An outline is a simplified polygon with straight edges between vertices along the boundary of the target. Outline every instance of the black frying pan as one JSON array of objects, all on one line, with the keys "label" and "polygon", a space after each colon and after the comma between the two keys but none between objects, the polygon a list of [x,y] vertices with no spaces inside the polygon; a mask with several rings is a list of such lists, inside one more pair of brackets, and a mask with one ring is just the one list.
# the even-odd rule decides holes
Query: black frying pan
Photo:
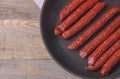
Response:
[{"label": "black frying pan", "polygon": [[[100,75],[99,71],[95,72],[88,71],[83,68],[87,66],[87,59],[81,59],[79,56],[79,51],[82,47],[80,49],[76,50],[71,50],[67,49],[67,45],[71,42],[86,29],[94,22],[107,10],[111,7],[114,6],[120,6],[120,0],[102,0],[107,3],[107,5],[105,9],[90,23],[78,34],[71,39],[69,40],[63,40],[54,35],[54,29],[56,25],[60,23],[59,19],[60,11],[63,7],[71,1],[72,0],[46,0],[43,7],[41,17],[41,32],[44,43],[49,52],[56,61],[65,69],[70,72],[71,72],[76,75],[82,78],[87,79],[113,79],[117,78],[120,79],[120,63],[113,69],[109,76],[103,77]],[[111,19],[112,20],[108,22],[105,26],[88,41],[83,46],[83,47],[91,40],[103,29],[112,21],[115,17]]]}]

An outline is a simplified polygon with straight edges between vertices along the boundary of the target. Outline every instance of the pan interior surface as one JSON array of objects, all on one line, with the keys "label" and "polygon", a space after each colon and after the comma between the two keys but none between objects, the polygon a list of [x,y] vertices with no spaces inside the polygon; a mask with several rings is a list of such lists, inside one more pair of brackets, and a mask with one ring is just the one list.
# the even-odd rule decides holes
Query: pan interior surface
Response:
[{"label": "pan interior surface", "polygon": [[[81,31],[71,39],[69,40],[64,40],[54,35],[54,29],[60,22],[59,18],[60,12],[60,10],[68,4],[71,0],[46,0],[45,4],[42,11],[41,20],[41,32],[44,43],[49,52],[58,63],[67,70],[78,76],[82,77],[86,79],[95,79],[93,78],[102,79],[113,79],[119,77],[120,77],[120,63],[113,69],[109,76],[103,77],[100,75],[99,71],[94,72],[88,71],[84,69],[87,65],[87,58],[85,59],[81,59],[79,55],[79,51],[97,35],[100,31],[97,33],[88,41],[80,48],[77,50],[71,50],[67,49],[68,44],[70,43],[81,34],[93,23],[100,18],[103,13],[104,13],[109,9],[114,6],[119,6],[120,4],[120,0],[103,0],[107,5],[98,16]],[[104,28],[112,22],[115,17],[114,17],[101,29],[100,30],[104,29]]]}]

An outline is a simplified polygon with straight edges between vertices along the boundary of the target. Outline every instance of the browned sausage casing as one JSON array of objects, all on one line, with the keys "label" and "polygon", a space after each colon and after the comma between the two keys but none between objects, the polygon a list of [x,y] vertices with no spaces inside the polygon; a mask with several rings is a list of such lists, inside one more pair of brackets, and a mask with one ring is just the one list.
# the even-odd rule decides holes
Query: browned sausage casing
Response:
[{"label": "browned sausage casing", "polygon": [[106,62],[116,51],[120,49],[120,40],[118,40],[115,44],[110,47],[105,53],[106,54],[103,54],[101,58],[95,63],[96,64],[92,66],[88,66],[87,69],[87,70],[94,71],[95,71],[101,68]]},{"label": "browned sausage casing", "polygon": [[86,0],[72,0],[66,7],[61,10],[60,15],[60,20],[61,22],[70,14],[78,7]]},{"label": "browned sausage casing", "polygon": [[109,10],[104,14],[103,15],[99,20],[96,21],[98,22],[96,22],[91,26],[81,35],[68,46],[69,49],[77,49],[78,48],[83,44],[94,34],[102,27],[104,27],[102,26],[108,22],[108,20],[109,20],[117,13],[120,11],[119,7],[114,7]]},{"label": "browned sausage casing", "polygon": [[110,36],[98,47],[97,48],[89,57],[88,60],[88,64],[90,65],[94,65],[95,62],[100,58],[102,54],[104,54],[105,51],[113,44],[120,38],[120,28],[116,31]]},{"label": "browned sausage casing", "polygon": [[88,14],[86,14],[75,24],[70,28],[63,33],[62,36],[63,39],[68,39],[75,35],[77,33],[83,28],[84,28],[84,26],[88,24],[101,10],[105,7],[105,3],[103,2],[98,2],[91,10],[86,13]]},{"label": "browned sausage casing", "polygon": [[108,75],[113,68],[120,60],[120,50],[119,50],[107,61],[103,67],[100,72],[102,76],[104,76]]},{"label": "browned sausage casing", "polygon": [[82,58],[84,58],[92,53],[92,51],[102,43],[107,37],[117,29],[120,25],[120,16],[118,16],[109,26],[105,29],[94,39],[83,48],[80,52],[81,59]]},{"label": "browned sausage casing", "polygon": [[77,9],[69,16],[61,23],[57,26],[56,27],[54,32],[56,33],[54,34],[59,36],[60,35],[69,28],[72,24],[86,12],[99,1],[97,0],[87,0],[86,2]]}]

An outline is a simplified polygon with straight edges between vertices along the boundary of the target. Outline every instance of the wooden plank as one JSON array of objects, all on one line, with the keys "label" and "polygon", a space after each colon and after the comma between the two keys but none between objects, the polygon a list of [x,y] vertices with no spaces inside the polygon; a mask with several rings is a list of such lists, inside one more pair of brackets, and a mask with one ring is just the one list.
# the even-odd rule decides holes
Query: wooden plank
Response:
[{"label": "wooden plank", "polygon": [[40,11],[38,7],[37,7],[33,1],[34,0],[0,0],[0,59],[51,59],[51,58],[47,52],[42,42],[42,40],[40,34],[40,23],[39,25]]},{"label": "wooden plank", "polygon": [[51,59],[51,58],[47,52],[43,44],[40,34],[39,26],[39,22],[32,20],[27,21],[29,20],[0,20],[0,27],[1,25],[0,30],[0,59]]},{"label": "wooden plank", "polygon": [[3,79],[81,79],[77,77],[73,75],[72,75],[63,69],[59,66],[52,60],[0,60],[0,78]]},{"label": "wooden plank", "polygon": [[33,1],[34,0],[0,0],[0,19],[28,19],[29,20],[30,19],[39,20],[40,12],[39,8],[37,7]]}]

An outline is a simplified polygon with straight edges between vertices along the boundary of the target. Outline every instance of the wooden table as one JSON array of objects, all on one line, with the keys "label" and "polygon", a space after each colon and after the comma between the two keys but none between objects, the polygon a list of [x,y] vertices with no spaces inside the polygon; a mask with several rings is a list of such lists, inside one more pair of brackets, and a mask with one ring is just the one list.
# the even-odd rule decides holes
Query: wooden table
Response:
[{"label": "wooden table", "polygon": [[39,9],[32,0],[0,0],[0,79],[81,79],[79,78],[74,76],[67,72],[55,63],[49,55],[44,46],[41,39],[39,25],[40,10]]}]

